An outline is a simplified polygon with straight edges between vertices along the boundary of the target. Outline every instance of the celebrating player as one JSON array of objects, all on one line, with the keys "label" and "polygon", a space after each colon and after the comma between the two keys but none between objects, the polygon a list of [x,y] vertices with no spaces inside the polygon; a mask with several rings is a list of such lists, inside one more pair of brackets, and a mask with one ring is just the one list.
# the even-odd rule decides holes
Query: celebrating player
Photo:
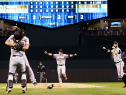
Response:
[{"label": "celebrating player", "polygon": [[35,76],[31,67],[28,60],[26,55],[24,51],[24,54],[23,55],[26,67],[26,72],[28,72],[29,76],[30,79],[34,86],[38,85],[37,84],[37,80],[36,82]]},{"label": "celebrating player", "polygon": [[[37,83],[37,80],[36,82],[35,76],[31,67],[28,60],[26,55],[25,52],[22,52],[24,59],[26,67],[26,72],[28,72],[29,76],[30,79],[34,86],[35,85],[36,87]],[[24,30],[21,30],[23,35],[24,35]],[[11,59],[13,54],[11,52],[11,54],[10,61]],[[15,76],[15,78],[18,78],[18,76]],[[20,30],[19,28],[18,30]],[[13,51],[12,50],[12,52],[13,52]]]},{"label": "celebrating player", "polygon": [[47,53],[49,52],[45,51],[44,53],[50,56],[54,56],[52,57],[55,58],[57,62],[57,69],[58,75],[59,83],[62,83],[62,74],[64,77],[66,81],[67,79],[66,73],[66,69],[65,62],[66,64],[66,59],[70,57],[77,56],[76,52],[75,54],[68,54],[70,55],[66,54],[63,54],[63,50],[61,48],[58,52],[58,54]]},{"label": "celebrating player", "polygon": [[23,55],[26,49],[27,51],[29,48],[29,39],[25,36],[23,34],[21,30],[17,31],[15,31],[14,35],[12,35],[6,40],[5,44],[11,47],[11,55],[9,67],[9,72],[8,81],[6,89],[6,93],[12,92],[11,91],[11,90],[13,87],[13,77],[18,66],[22,69],[20,69],[21,73],[21,82],[22,80],[21,84],[23,93],[25,93],[27,88],[26,87],[26,72],[25,74],[26,70],[25,61]]},{"label": "celebrating player", "polygon": [[118,43],[115,41],[112,47],[113,49],[110,51],[110,50],[105,48],[104,46],[103,48],[105,51],[106,49],[108,53],[111,52],[113,55],[114,61],[117,69],[118,77],[121,78],[122,78],[122,81],[123,79],[125,86],[124,84],[123,88],[126,88],[126,76],[123,70],[124,64],[123,59],[122,61],[121,50],[118,46]]}]

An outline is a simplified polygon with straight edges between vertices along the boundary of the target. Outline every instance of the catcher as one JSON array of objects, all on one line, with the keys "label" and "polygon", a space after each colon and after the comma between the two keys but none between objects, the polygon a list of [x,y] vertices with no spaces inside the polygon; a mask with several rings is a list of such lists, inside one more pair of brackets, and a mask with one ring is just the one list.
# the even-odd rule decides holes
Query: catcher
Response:
[{"label": "catcher", "polygon": [[125,85],[124,84],[123,88],[126,88],[126,76],[123,69],[124,65],[124,63],[122,59],[121,50],[118,46],[118,43],[115,41],[112,47],[113,48],[110,52],[110,50],[105,48],[104,46],[103,48],[105,51],[106,49],[108,53],[111,52],[113,56],[114,61],[117,69],[118,76],[120,79],[121,77],[123,81]]},{"label": "catcher", "polygon": [[13,78],[17,68],[20,68],[21,74],[21,82],[22,80],[21,84],[23,93],[25,93],[27,89],[26,84],[26,70],[25,61],[23,55],[26,49],[27,51],[29,48],[29,39],[25,36],[23,34],[21,30],[18,31],[15,31],[14,35],[11,35],[7,40],[5,43],[7,45],[11,47],[11,53],[9,67],[8,81],[7,82],[6,93],[12,92],[11,91],[11,90],[13,87]]},{"label": "catcher", "polygon": [[[37,85],[37,81],[36,81],[34,73],[30,65],[26,55],[25,52],[22,52],[24,59],[26,67],[26,71],[29,75],[29,77],[31,81],[33,84],[34,85],[36,86]],[[21,35],[24,36],[24,30],[21,30]],[[13,55],[13,50],[11,50],[11,56]],[[10,57],[10,61],[11,59],[12,57]],[[18,30],[20,30],[19,28]]]}]

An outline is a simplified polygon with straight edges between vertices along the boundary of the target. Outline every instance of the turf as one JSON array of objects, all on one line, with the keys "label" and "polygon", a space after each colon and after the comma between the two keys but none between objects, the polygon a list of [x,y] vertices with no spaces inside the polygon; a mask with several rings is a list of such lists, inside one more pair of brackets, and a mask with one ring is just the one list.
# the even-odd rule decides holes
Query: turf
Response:
[{"label": "turf", "polygon": [[[27,95],[126,95],[126,88],[122,88],[123,84],[122,82],[100,82],[92,83],[94,82],[90,83],[91,82],[87,83],[79,83],[82,84],[88,84],[100,86],[106,86],[103,88],[78,88],[62,89],[42,89],[38,88],[40,89],[34,88],[35,89],[31,88],[28,88],[27,93],[24,94]],[[22,89],[19,89],[13,88],[11,93],[8,94],[11,95],[24,95],[21,90]],[[1,83],[0,86],[0,95],[5,95],[5,88],[1,88],[3,87],[6,87],[6,84],[5,83]],[[16,85],[18,84],[13,84]]]}]

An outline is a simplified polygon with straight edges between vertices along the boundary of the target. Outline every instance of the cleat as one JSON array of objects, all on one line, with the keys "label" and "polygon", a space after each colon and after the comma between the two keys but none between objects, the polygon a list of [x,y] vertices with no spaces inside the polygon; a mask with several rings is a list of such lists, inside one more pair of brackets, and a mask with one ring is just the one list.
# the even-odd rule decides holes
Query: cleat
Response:
[{"label": "cleat", "polygon": [[125,85],[121,88],[126,88],[126,85]]},{"label": "cleat", "polygon": [[37,86],[37,82],[34,82],[33,85],[36,86]]},{"label": "cleat", "polygon": [[27,88],[25,87],[26,88],[22,88],[23,93],[26,93]]},{"label": "cleat", "polygon": [[10,87],[9,89],[6,90],[6,93],[10,93],[11,91]]}]

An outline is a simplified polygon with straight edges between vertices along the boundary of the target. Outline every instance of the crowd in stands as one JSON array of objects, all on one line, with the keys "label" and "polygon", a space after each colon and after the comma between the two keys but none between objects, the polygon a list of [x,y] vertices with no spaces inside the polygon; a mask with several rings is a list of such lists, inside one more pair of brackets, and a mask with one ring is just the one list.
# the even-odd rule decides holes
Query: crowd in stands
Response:
[{"label": "crowd in stands", "polygon": [[5,30],[0,30],[0,37],[7,37],[13,34],[14,34],[15,31],[19,29],[17,26],[12,26],[12,27],[4,29]]},{"label": "crowd in stands", "polygon": [[109,29],[111,30],[105,29],[107,30],[103,29],[105,30],[98,29],[94,29],[92,30],[80,30],[80,34],[88,36],[125,36],[126,34],[126,30],[124,29],[117,29],[113,30]]}]

